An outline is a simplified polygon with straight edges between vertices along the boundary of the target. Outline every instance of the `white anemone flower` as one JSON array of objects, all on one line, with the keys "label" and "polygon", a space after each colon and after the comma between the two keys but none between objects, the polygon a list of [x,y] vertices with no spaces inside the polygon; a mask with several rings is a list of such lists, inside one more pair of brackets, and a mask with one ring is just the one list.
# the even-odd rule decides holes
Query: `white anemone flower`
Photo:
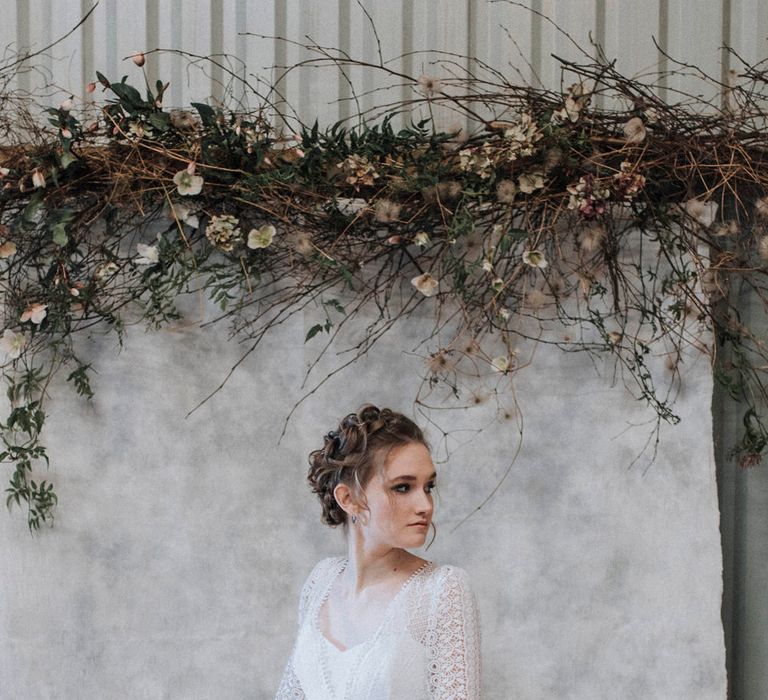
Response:
[{"label": "white anemone flower", "polygon": [[199,218],[190,207],[183,203],[179,202],[172,202],[167,209],[167,215],[170,219],[174,219],[193,228],[199,228]]},{"label": "white anemone flower", "polygon": [[47,314],[47,304],[36,302],[29,305],[21,315],[20,320],[22,322],[30,321],[38,326],[43,321]]},{"label": "white anemone flower", "polygon": [[258,229],[251,229],[247,238],[247,247],[253,249],[266,248],[270,246],[276,233],[276,230],[274,226],[270,224],[266,224]]},{"label": "white anemone flower", "polygon": [[156,245],[146,245],[138,242],[137,247],[137,251],[139,255],[135,262],[140,265],[151,265],[159,262],[159,253]]},{"label": "white anemone flower", "polygon": [[548,267],[548,262],[541,251],[535,250],[525,250],[522,256],[523,262],[529,266],[541,269]]},{"label": "white anemone flower", "polygon": [[201,192],[204,181],[203,177],[194,174],[194,167],[192,166],[175,174],[172,181],[176,184],[178,193],[183,196],[193,196],[197,195]]},{"label": "white anemone flower", "polygon": [[533,172],[521,174],[518,179],[519,190],[524,193],[529,194],[533,192],[537,189],[542,189],[545,185],[545,180],[541,172],[533,171]]},{"label": "white anemone flower", "polygon": [[413,278],[411,282],[423,295],[428,297],[437,293],[439,283],[437,279],[427,272]]},{"label": "white anemone flower", "polygon": [[425,247],[430,244],[430,240],[429,236],[426,232],[422,231],[415,235],[414,239],[414,243],[421,247]]},{"label": "white anemone flower", "polygon": [[6,355],[9,359],[15,359],[20,356],[27,342],[25,336],[20,333],[16,333],[10,329],[5,329],[2,338],[0,338],[0,348]]}]

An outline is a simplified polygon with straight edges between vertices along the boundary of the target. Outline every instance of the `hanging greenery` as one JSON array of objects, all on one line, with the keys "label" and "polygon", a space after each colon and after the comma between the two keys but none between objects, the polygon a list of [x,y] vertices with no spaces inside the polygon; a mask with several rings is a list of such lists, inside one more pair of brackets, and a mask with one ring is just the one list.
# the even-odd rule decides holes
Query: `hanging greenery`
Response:
[{"label": "hanging greenery", "polygon": [[[722,102],[712,106],[657,98],[656,86],[625,78],[604,60],[562,67],[573,83],[563,94],[512,84],[500,73],[472,58],[473,74],[411,77],[309,46],[318,54],[308,64],[384,71],[412,88],[414,97],[376,114],[367,111],[326,127],[290,121],[268,93],[257,109],[246,112],[194,103],[189,110],[165,109],[166,82],[140,88],[99,74],[86,92],[100,93],[97,115],[70,99],[46,110],[49,126],[41,127],[28,103],[7,88],[18,63],[6,64],[0,105],[0,250],[3,372],[12,411],[0,426],[4,445],[0,460],[12,464],[7,504],[26,505],[30,530],[51,519],[57,499],[51,482],[34,478],[34,468],[48,459],[42,439],[47,385],[63,369],[78,395],[91,398],[90,362],[76,353],[75,337],[97,326],[111,328],[122,341],[126,323],[140,321],[156,329],[181,318],[175,302],[181,294],[202,290],[217,304],[232,333],[250,341],[249,354],[270,330],[306,308],[319,309],[305,342],[325,336],[327,343],[364,310],[378,309],[376,321],[366,321],[351,363],[418,306],[436,320],[424,339],[451,324],[452,335],[432,350],[425,365],[428,387],[445,385],[462,401],[455,379],[464,360],[507,382],[521,370],[520,341],[555,343],[564,350],[613,353],[625,383],[654,409],[659,421],[677,422],[670,383],[688,345],[713,355],[717,379],[745,406],[744,433],[738,456],[742,464],[755,464],[765,451],[768,434],[759,412],[766,393],[758,379],[767,358],[765,344],[742,323],[728,291],[737,281],[764,300],[768,250],[763,96],[766,74],[746,64],[733,85],[720,85]],[[445,105],[472,123],[472,130],[437,131],[428,115]],[[555,321],[572,331],[555,339],[530,329]],[[657,378],[648,358],[664,354],[667,376]],[[734,348],[728,364],[716,362],[723,346]]]}]

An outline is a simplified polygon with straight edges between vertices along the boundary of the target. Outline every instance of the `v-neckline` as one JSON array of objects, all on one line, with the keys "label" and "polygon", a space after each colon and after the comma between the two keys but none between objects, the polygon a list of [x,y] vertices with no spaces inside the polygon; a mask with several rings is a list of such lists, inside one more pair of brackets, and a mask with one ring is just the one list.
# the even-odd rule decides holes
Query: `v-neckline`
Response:
[{"label": "v-neckline", "polygon": [[375,640],[387,623],[396,603],[410,584],[419,574],[430,566],[432,562],[427,560],[409,575],[393,598],[388,603],[381,622],[371,636],[361,642],[346,648],[341,649],[323,633],[320,624],[320,617],[323,606],[327,603],[331,591],[334,585],[348,565],[348,557],[342,561],[342,566],[331,579],[320,601],[314,617],[314,624],[316,632],[330,645],[341,654],[357,649]]}]

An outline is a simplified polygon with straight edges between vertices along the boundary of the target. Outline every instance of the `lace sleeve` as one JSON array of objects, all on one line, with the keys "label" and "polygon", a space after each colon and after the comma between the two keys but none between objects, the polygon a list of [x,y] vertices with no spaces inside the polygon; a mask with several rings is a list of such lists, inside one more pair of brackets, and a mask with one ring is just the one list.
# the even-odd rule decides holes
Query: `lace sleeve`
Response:
[{"label": "lace sleeve", "polygon": [[[294,660],[297,646],[297,642],[295,642],[281,680],[275,700],[304,700],[306,696],[294,671]],[[322,568],[326,560],[316,565],[302,587],[299,604],[299,629],[303,625],[309,604],[310,597],[322,572]]]},{"label": "lace sleeve", "polygon": [[475,598],[469,586],[467,573],[463,569],[445,566],[444,574],[435,591],[427,640],[427,649],[429,660],[429,679],[430,695],[433,700],[478,700],[480,696],[480,638],[478,614]]}]

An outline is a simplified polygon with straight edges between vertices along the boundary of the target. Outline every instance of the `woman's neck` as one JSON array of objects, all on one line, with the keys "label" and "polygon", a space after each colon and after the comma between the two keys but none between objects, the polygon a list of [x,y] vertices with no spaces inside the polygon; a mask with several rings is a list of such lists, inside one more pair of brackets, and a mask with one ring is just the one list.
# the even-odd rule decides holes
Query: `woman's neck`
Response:
[{"label": "woman's neck", "polygon": [[409,575],[424,562],[418,557],[400,548],[366,546],[361,537],[357,536],[353,533],[348,533],[348,561],[344,572],[347,587],[351,594],[356,595],[361,593],[370,586],[392,580],[399,580]]}]

